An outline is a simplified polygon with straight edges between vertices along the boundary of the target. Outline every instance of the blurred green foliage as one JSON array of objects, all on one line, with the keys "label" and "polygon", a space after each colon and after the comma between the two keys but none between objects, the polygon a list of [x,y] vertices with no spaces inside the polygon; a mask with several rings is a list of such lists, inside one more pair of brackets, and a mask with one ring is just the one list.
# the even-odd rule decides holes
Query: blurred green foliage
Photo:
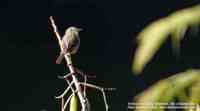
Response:
[{"label": "blurred green foliage", "polygon": [[137,49],[133,60],[132,69],[135,74],[140,74],[144,68],[147,63],[152,59],[154,55],[165,41],[167,38],[167,37],[171,36],[172,38],[173,49],[177,55],[179,52],[180,42],[184,35],[188,27],[192,27],[194,28],[198,25],[200,25],[200,5],[197,5],[190,8],[185,9],[175,12],[167,17],[163,18],[152,23],[145,28],[144,29],[143,31],[139,33],[137,37],[138,47]]},{"label": "blurred green foliage", "polygon": [[[138,103],[143,103],[147,104],[152,103],[169,103],[175,100],[173,99],[177,97],[178,101],[190,103],[195,104],[199,104],[200,106],[200,70],[194,70],[191,69],[184,72],[176,74],[173,76],[166,79],[161,80],[156,83],[148,89],[146,90],[142,93],[137,96],[136,95],[135,101]],[[136,111],[161,111],[165,109],[159,109],[160,105],[158,105],[157,108],[153,109],[149,108],[139,109],[141,108],[136,109]],[[189,94],[188,95],[186,90],[189,90]],[[183,95],[183,93],[185,97],[181,98],[182,96],[179,95]],[[194,110],[189,110],[192,111]]]},{"label": "blurred green foliage", "polygon": [[[153,57],[158,50],[168,37],[171,37],[174,52],[178,56],[180,48],[180,43],[189,27],[197,28],[200,24],[200,5],[196,5],[196,6],[178,11],[166,17],[156,21],[147,26],[144,30],[139,33],[137,37],[138,45],[133,61],[132,67],[132,71],[136,74],[140,74],[143,70],[145,66]],[[183,109],[187,111],[198,111],[200,110],[200,69],[190,69],[183,72],[179,73],[165,79],[159,81],[147,89],[143,92],[137,95],[133,100],[140,106],[135,108],[136,111],[162,111],[167,110],[163,106],[170,106],[169,102],[170,103],[177,103],[181,102],[188,103],[184,106],[194,104],[199,106],[199,107],[188,107]],[[141,108],[140,104],[141,105],[150,105],[145,108]],[[156,105],[152,108],[150,106],[152,105]],[[169,109],[175,111],[178,109]]]}]

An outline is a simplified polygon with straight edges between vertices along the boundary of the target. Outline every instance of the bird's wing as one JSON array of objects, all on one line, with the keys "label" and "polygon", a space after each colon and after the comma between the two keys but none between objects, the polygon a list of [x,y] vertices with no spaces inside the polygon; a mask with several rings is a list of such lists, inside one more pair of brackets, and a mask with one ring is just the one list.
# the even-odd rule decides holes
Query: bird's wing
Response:
[{"label": "bird's wing", "polygon": [[69,38],[68,41],[69,41],[68,44],[68,50],[71,54],[75,54],[76,53],[78,49],[80,44],[80,40],[78,35],[74,34],[73,35],[72,34],[73,38]]}]

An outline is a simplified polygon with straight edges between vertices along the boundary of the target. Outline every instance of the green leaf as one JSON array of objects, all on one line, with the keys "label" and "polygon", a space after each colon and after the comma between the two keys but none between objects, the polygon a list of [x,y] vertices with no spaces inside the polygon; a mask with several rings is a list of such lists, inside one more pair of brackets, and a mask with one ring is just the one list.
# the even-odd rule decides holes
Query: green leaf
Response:
[{"label": "green leaf", "polygon": [[70,111],[78,111],[78,103],[77,99],[76,94],[73,94],[73,95],[70,101]]}]

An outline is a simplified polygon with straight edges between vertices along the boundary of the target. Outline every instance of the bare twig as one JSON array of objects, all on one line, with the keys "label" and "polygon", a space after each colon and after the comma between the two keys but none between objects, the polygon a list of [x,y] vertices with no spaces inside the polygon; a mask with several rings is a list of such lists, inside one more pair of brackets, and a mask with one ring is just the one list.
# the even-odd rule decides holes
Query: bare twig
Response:
[{"label": "bare twig", "polygon": [[80,82],[80,84],[88,87],[94,88],[101,91],[102,93],[102,95],[103,97],[106,110],[107,111],[108,111],[108,105],[105,93],[104,91],[107,90],[112,91],[113,90],[117,90],[114,88],[103,88],[92,84]]},{"label": "bare twig", "polygon": [[68,98],[65,103],[63,107],[64,111],[65,110],[68,104],[74,93],[72,93]]},{"label": "bare twig", "polygon": [[[86,98],[86,86],[85,84],[84,87],[84,95]],[[87,76],[84,76],[84,83],[86,84],[87,80]]]},{"label": "bare twig", "polygon": [[[67,82],[70,87],[70,84],[71,84],[69,80],[65,79]],[[71,85],[70,89],[71,87],[72,92],[75,93],[75,91]]]},{"label": "bare twig", "polygon": [[68,98],[63,107],[64,111],[65,110],[68,104],[71,99],[72,96],[78,92],[78,90],[77,90],[73,92]]},{"label": "bare twig", "polygon": [[[79,69],[74,67],[76,73],[79,74],[84,77],[87,76],[89,78],[96,78],[96,76],[94,75],[88,75],[84,73]],[[64,76],[58,76],[59,79],[65,79],[72,76],[74,73],[69,73]]]},{"label": "bare twig", "polygon": [[67,78],[72,76],[73,74],[74,73],[69,73],[64,76],[58,76],[59,79],[67,79]]},{"label": "bare twig", "polygon": [[66,89],[61,95],[56,97],[56,99],[59,99],[64,97],[72,86],[74,82],[72,81]]},{"label": "bare twig", "polygon": [[60,50],[63,51],[62,40],[61,42],[61,37],[58,32],[57,29],[57,28],[54,21],[52,16],[50,16],[50,20],[53,28],[54,30],[54,32],[58,40],[60,46]]},{"label": "bare twig", "polygon": [[84,73],[82,73],[84,72],[79,69],[75,67],[75,71],[82,76],[85,77],[85,76],[89,78],[96,78],[96,76],[94,75],[88,75]]}]

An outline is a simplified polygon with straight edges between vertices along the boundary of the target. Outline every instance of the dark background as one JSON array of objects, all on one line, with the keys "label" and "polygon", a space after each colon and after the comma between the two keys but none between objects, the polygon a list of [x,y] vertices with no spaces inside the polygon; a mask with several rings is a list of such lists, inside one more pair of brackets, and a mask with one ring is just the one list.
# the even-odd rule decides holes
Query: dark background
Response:
[{"label": "dark background", "polygon": [[[1,56],[0,60],[1,66],[1,84],[1,101],[4,105],[1,105],[2,111],[40,111],[44,109],[47,111],[59,111],[59,101],[55,100],[54,96],[62,93],[67,84],[62,80],[57,79],[57,75],[63,75],[68,71],[63,61],[62,65],[55,65],[56,58],[59,54],[59,46],[48,20],[49,15],[53,15],[61,35],[63,35],[64,30],[68,27],[73,25],[85,29],[80,33],[81,39],[81,47],[77,55],[73,56],[73,61],[75,66],[90,74],[94,74],[98,77],[94,80],[88,80],[91,82],[106,87],[116,87],[118,91],[112,92],[108,92],[109,102],[112,111],[126,111],[128,102],[132,100],[133,96],[137,94],[159,79],[167,77],[171,74],[182,71],[188,68],[199,68],[200,64],[199,53],[200,34],[192,34],[188,31],[182,43],[181,55],[178,60],[172,53],[170,39],[163,45],[152,61],[147,66],[142,76],[135,77],[131,71],[131,65],[132,59],[136,46],[135,38],[137,34],[141,30],[152,21],[165,16],[178,9],[192,6],[199,3],[199,0],[178,0],[174,1],[170,0],[154,0],[154,2],[145,0],[101,0],[97,1],[91,0],[54,0],[48,1],[9,0],[0,2],[0,34]],[[93,111],[104,111],[103,101],[97,91],[91,90],[88,95],[91,101]],[[48,22],[48,31],[47,28],[47,20]]]}]

